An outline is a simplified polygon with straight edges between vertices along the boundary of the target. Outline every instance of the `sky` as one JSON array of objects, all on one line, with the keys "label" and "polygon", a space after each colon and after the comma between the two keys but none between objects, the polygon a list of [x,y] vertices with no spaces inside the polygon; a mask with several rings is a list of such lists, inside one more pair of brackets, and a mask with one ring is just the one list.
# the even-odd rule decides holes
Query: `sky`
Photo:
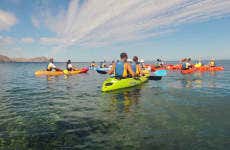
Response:
[{"label": "sky", "polygon": [[12,57],[36,57],[41,56],[52,57],[57,60],[64,61],[71,58],[73,61],[110,60],[119,58],[120,52],[127,52],[130,57],[136,55],[147,60],[152,60],[158,58],[170,60],[175,60],[186,57],[209,59],[213,57],[217,59],[230,59],[230,0],[130,0],[32,0],[0,0],[0,54],[6,55]]}]

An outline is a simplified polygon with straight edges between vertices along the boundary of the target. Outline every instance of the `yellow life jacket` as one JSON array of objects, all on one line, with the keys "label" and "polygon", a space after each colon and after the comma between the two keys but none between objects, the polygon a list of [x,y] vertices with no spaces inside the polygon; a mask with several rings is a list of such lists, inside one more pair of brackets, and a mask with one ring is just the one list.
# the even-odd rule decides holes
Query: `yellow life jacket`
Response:
[{"label": "yellow life jacket", "polygon": [[210,66],[213,67],[215,66],[215,61],[210,61]]}]

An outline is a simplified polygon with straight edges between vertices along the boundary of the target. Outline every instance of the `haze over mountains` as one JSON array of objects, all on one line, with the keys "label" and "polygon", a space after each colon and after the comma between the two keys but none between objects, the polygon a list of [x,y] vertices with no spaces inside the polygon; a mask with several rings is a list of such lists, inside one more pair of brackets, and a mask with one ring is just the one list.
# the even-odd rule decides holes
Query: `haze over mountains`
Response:
[{"label": "haze over mountains", "polygon": [[49,59],[45,57],[41,57],[27,58],[11,58],[7,56],[1,55],[0,56],[0,62],[48,62]]}]

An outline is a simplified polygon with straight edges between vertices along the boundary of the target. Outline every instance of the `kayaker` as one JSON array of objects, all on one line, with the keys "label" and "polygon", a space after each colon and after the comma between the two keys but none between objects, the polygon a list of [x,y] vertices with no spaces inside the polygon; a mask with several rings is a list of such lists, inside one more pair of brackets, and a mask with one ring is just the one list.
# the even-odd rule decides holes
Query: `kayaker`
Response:
[{"label": "kayaker", "polygon": [[54,64],[53,58],[51,58],[49,63],[47,67],[47,71],[54,71],[52,70],[59,71],[63,71],[61,69],[57,68]]},{"label": "kayaker", "polygon": [[91,68],[97,67],[97,63],[96,65],[95,61],[92,61],[90,65],[90,69]]},{"label": "kayaker", "polygon": [[100,68],[106,68],[107,67],[105,59],[104,61],[100,63]]},{"label": "kayaker", "polygon": [[135,75],[135,74],[132,69],[130,64],[127,61],[128,57],[127,53],[121,53],[120,56],[120,61],[113,64],[112,69],[107,73],[112,74],[114,74],[116,78],[117,77],[122,78],[126,78],[130,76],[130,74],[133,78]]},{"label": "kayaker", "polygon": [[163,61],[161,59],[157,59],[157,61],[155,65],[156,69],[157,68],[163,67]]},{"label": "kayaker", "polygon": [[209,63],[210,68],[211,67],[215,67],[216,66],[215,61],[214,59],[211,59]]},{"label": "kayaker", "polygon": [[68,60],[66,64],[66,69],[69,71],[76,71],[77,69],[77,67],[75,67],[71,64],[71,60]]},{"label": "kayaker", "polygon": [[140,63],[138,62],[138,58],[139,57],[135,56],[133,57],[133,61],[131,65],[132,69],[134,72],[135,74],[136,72],[136,76],[139,76],[144,75],[141,69]]},{"label": "kayaker", "polygon": [[187,58],[185,58],[181,60],[182,64],[182,68],[180,69],[185,70],[189,69],[188,65],[189,67],[188,63]]},{"label": "kayaker", "polygon": [[140,63],[141,68],[145,69],[143,68],[145,68],[144,59],[142,59],[141,58]]},{"label": "kayaker", "polygon": [[203,64],[201,58],[200,58],[198,62],[198,63],[195,64],[195,67],[198,68],[203,66]]},{"label": "kayaker", "polygon": [[110,70],[112,67],[115,63],[114,59],[109,66]]}]

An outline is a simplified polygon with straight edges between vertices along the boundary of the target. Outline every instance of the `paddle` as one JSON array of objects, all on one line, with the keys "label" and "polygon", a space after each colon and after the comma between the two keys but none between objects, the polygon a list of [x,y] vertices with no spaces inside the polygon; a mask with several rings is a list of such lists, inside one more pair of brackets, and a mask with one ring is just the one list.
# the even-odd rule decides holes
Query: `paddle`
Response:
[{"label": "paddle", "polygon": [[162,76],[149,76],[149,80],[161,80],[162,78]]},{"label": "paddle", "polygon": [[167,71],[165,70],[158,70],[153,73],[154,75],[153,76],[149,76],[149,80],[161,80],[163,76],[166,76],[167,75]]},{"label": "paddle", "polygon": [[167,71],[165,70],[158,70],[153,73],[155,77],[156,76],[166,76],[167,75]]}]

